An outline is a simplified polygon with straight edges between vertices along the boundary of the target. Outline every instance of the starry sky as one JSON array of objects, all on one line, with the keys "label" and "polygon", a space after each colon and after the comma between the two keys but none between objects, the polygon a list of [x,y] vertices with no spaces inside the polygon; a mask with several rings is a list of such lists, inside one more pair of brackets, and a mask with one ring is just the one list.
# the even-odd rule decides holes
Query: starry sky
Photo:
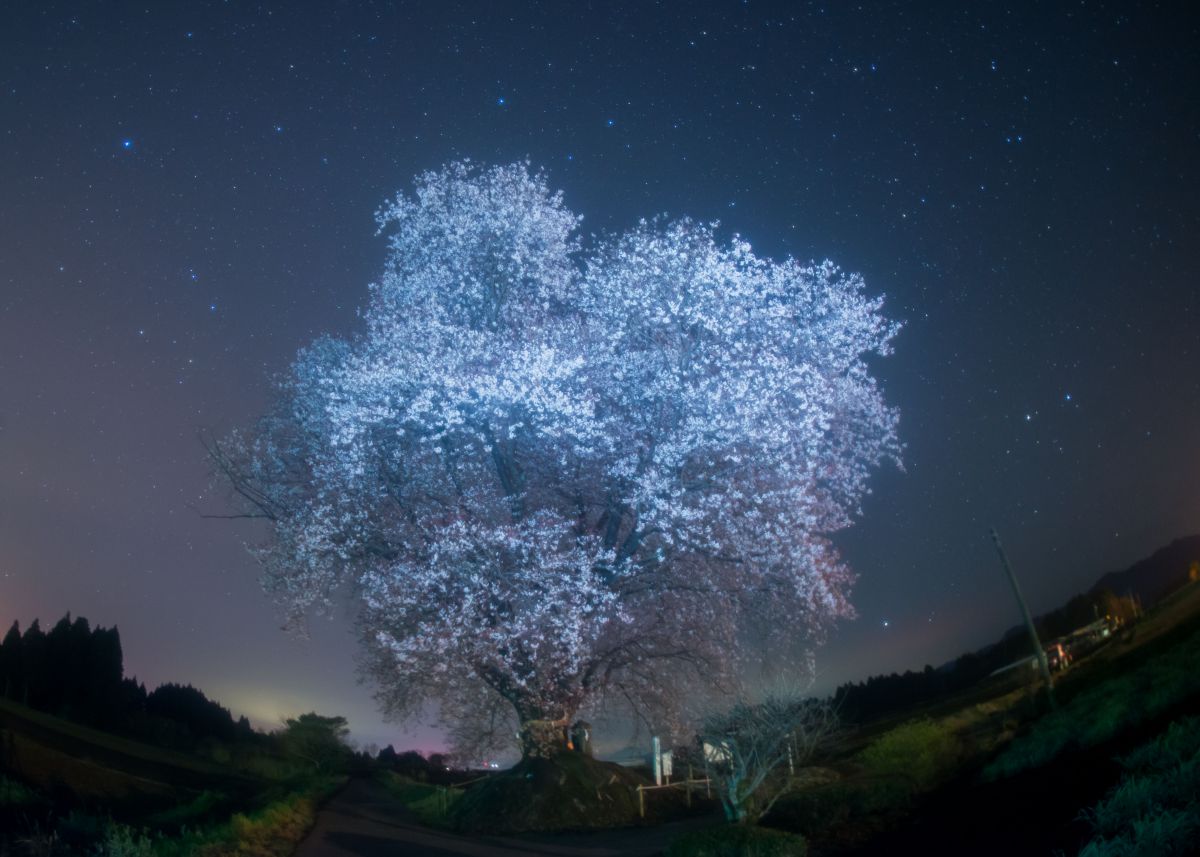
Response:
[{"label": "starry sky", "polygon": [[906,471],[880,470],[860,523],[837,541],[860,577],[853,597],[860,617],[839,627],[819,656],[819,690],[874,673],[937,664],[995,637],[1019,618],[987,534],[999,528],[1034,611],[1050,609],[1100,576],[1200,528],[1200,77],[1197,23],[1184,4],[634,3],[46,3],[9,4],[0,31],[0,621],[54,620],[67,611],[122,630],[127,670],[146,682],[187,681],[263,726],[308,709],[347,715],[359,741],[434,747],[436,732],[383,724],[355,674],[350,614],[314,623],[308,641],[284,633],[244,545],[259,537],[251,524],[201,518],[221,509],[196,433],[245,426],[267,407],[273,378],[318,333],[348,334],[386,250],[373,225],[374,210],[417,172],[460,158],[541,165],[591,231],[619,230],[658,212],[719,221],[765,255],[834,260],[886,295],[889,314],[906,322],[894,356],[875,365],[890,401],[901,409]]}]

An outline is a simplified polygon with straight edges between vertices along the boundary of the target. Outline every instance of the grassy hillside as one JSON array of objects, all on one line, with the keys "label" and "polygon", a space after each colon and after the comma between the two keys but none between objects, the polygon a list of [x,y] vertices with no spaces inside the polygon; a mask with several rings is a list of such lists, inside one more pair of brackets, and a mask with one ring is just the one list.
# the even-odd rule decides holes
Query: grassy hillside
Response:
[{"label": "grassy hillside", "polygon": [[103,799],[107,801],[146,800],[152,803],[171,802],[183,793],[216,789],[233,794],[251,793],[261,788],[261,781],[200,758],[130,740],[59,719],[6,700],[0,700],[0,767],[40,789],[65,790],[84,801]]}]

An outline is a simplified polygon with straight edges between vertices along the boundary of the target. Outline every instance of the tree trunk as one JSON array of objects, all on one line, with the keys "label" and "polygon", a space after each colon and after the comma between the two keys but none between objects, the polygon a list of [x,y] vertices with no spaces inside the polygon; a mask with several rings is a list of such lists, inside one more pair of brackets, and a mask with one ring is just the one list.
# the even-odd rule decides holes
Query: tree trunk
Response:
[{"label": "tree trunk", "polygon": [[523,758],[550,758],[567,750],[569,717],[565,717],[558,719],[522,719],[520,735]]}]

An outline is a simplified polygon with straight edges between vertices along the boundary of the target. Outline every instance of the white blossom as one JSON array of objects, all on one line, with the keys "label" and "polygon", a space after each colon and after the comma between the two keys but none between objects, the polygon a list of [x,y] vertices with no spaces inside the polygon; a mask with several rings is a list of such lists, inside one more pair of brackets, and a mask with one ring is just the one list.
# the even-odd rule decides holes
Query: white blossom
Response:
[{"label": "white blossom", "polygon": [[281,386],[278,406],[248,438],[231,438],[220,461],[241,497],[272,522],[272,537],[262,550],[266,584],[296,618],[331,605],[336,588],[348,584],[360,601],[369,668],[392,715],[411,715],[429,696],[453,704],[495,692],[513,705],[520,719],[566,718],[607,694],[660,704],[685,673],[721,682],[735,673],[747,622],[816,639],[832,620],[852,614],[847,595],[852,578],[829,539],[854,521],[871,471],[885,459],[898,459],[897,412],[887,406],[864,358],[888,353],[897,329],[858,278],[831,265],[759,259],[745,241],[718,242],[711,227],[687,220],[645,222],[583,254],[576,217],[526,164],[481,169],[464,162],[417,177],[415,194],[398,196],[378,214],[389,241],[388,262],[362,313],[362,332],[348,341],[321,339],[301,352]]}]

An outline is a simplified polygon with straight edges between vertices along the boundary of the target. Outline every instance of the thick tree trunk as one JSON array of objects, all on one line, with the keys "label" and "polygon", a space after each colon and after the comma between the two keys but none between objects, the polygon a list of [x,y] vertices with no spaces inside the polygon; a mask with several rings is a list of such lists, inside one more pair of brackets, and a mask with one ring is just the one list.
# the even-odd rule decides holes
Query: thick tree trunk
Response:
[{"label": "thick tree trunk", "polygon": [[569,717],[558,719],[522,719],[520,734],[523,758],[550,758],[567,750]]}]

